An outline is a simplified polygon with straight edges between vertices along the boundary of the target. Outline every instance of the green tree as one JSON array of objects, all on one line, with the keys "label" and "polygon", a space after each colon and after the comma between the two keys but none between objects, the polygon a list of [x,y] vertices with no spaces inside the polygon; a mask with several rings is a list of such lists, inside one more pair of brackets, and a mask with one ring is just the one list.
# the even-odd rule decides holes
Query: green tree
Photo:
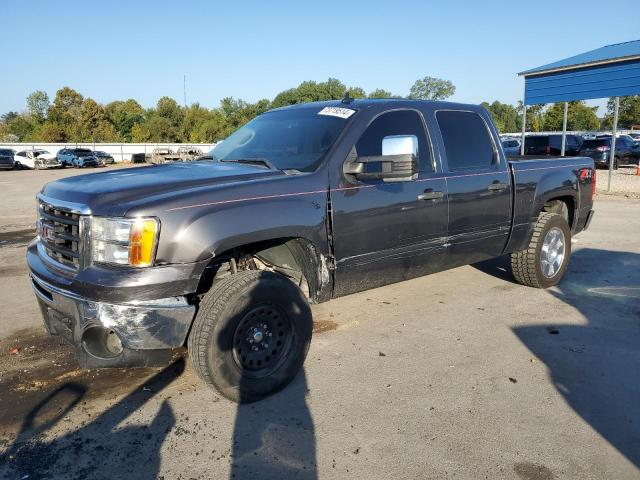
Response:
[{"label": "green tree", "polygon": [[[618,127],[626,129],[640,125],[640,95],[634,96],[620,97]],[[607,113],[604,118],[603,123],[603,127],[608,129],[612,128],[615,104],[614,98],[609,98],[607,105]]]},{"label": "green tree", "polygon": [[170,120],[164,117],[158,115],[154,115],[145,122],[144,126],[149,132],[147,141],[169,143],[178,142],[180,138],[177,127],[176,129]]},{"label": "green tree", "polygon": [[[600,122],[596,114],[597,107],[588,107],[584,101],[569,102],[567,116],[567,129],[581,131],[598,130]],[[551,105],[543,114],[543,129],[549,131],[557,131],[562,130],[563,125],[564,107],[564,102],[559,102]]]},{"label": "green tree", "polygon": [[23,113],[11,117],[10,121],[4,123],[6,132],[15,136],[21,141],[32,141],[37,140],[37,130],[39,126],[31,116],[27,113]]},{"label": "green tree", "polygon": [[368,98],[372,99],[379,98],[390,98],[394,97],[392,93],[383,89],[376,89],[374,90],[368,94]]},{"label": "green tree", "polygon": [[[328,100],[338,100],[342,98],[347,89],[345,85],[337,79],[330,78],[325,82],[305,81],[296,87],[279,93],[274,99],[272,103],[272,108],[301,103]],[[353,88],[358,94],[364,91],[358,87]]]},{"label": "green tree", "polygon": [[161,117],[167,119],[176,131],[179,129],[184,117],[184,112],[182,108],[174,99],[165,96],[159,99],[156,106],[156,114]]},{"label": "green tree", "polygon": [[498,101],[494,101],[493,103],[483,102],[481,105],[488,110],[499,132],[508,133],[517,132],[521,127],[521,122],[516,107],[511,105],[502,103]]},{"label": "green tree", "polygon": [[30,115],[39,123],[43,123],[45,121],[46,117],[50,104],[49,98],[46,92],[38,90],[30,94],[27,98],[27,110]]},{"label": "green tree", "polygon": [[66,137],[64,131],[58,124],[53,122],[47,121],[42,126],[39,131],[39,136],[38,140],[44,142],[51,142],[55,143],[60,142],[64,142]]},{"label": "green tree", "polygon": [[225,127],[223,132],[224,138],[241,126],[258,115],[267,111],[270,107],[270,102],[266,99],[260,100],[254,104],[248,103],[241,99],[234,99],[232,96],[221,99],[220,110],[224,117],[225,121]]},{"label": "green tree", "polygon": [[134,124],[143,122],[145,112],[138,102],[133,99],[129,99],[125,101],[113,101],[105,106],[105,112],[109,120],[113,124],[118,135],[123,141],[130,142],[132,137],[132,129]]},{"label": "green tree", "polygon": [[78,130],[81,111],[84,98],[81,94],[68,87],[64,87],[56,92],[56,96],[48,111],[47,119],[58,125],[62,132],[64,137],[61,141],[66,141],[76,136]]},{"label": "green tree", "polygon": [[214,110],[210,112],[208,119],[195,126],[190,135],[190,139],[192,142],[205,143],[212,143],[224,139],[227,134],[227,126],[226,119],[220,110]]},{"label": "green tree", "polygon": [[117,141],[119,138],[113,125],[108,119],[103,107],[92,99],[88,98],[83,101],[80,114],[80,118],[77,124],[77,129],[73,139],[79,141]]},{"label": "green tree", "polygon": [[14,111],[9,111],[1,116],[0,118],[0,122],[4,124],[8,123],[12,120],[18,117],[18,113]]},{"label": "green tree", "polygon": [[362,98],[366,98],[367,96],[365,90],[360,87],[350,87],[346,90],[349,92],[350,97],[355,99]]},{"label": "green tree", "polygon": [[[536,105],[527,105],[526,124],[526,131],[533,132],[539,132],[543,130],[543,113],[545,106],[544,104],[540,104]],[[519,117],[518,125],[520,129],[522,125],[523,102],[520,100],[516,109],[518,113]]]},{"label": "green tree", "polygon": [[456,88],[451,81],[433,77],[425,76],[425,77],[416,81],[413,85],[410,90],[409,98],[415,99],[432,100],[443,100],[452,96],[455,92]]}]

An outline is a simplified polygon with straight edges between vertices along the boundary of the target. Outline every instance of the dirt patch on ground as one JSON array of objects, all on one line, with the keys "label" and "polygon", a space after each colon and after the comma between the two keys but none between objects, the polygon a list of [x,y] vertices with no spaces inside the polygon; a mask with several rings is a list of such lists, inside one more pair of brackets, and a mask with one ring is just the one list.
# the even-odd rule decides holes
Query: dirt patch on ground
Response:
[{"label": "dirt patch on ground", "polygon": [[314,321],[313,326],[313,333],[318,334],[329,331],[337,329],[338,325],[336,322],[329,320],[317,320],[319,321]]},{"label": "dirt patch on ground", "polygon": [[[83,392],[83,401],[90,401],[96,398],[116,398],[138,386],[160,370],[155,368],[135,369],[104,369],[88,370],[80,369],[76,363],[74,350],[58,337],[50,336],[41,328],[20,331],[11,337],[0,340],[0,426],[0,438],[10,431],[15,431],[15,427],[23,423],[33,409],[45,398],[57,389],[68,387],[70,393],[80,388]],[[41,421],[46,421],[48,416],[60,414],[61,405],[68,404],[64,394],[47,403],[47,412],[39,412]]]}]

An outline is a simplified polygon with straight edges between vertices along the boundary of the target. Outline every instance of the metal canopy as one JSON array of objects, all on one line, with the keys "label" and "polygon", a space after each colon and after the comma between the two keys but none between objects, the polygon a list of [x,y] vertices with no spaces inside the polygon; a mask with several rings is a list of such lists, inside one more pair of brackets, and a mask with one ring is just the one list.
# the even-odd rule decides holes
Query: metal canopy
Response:
[{"label": "metal canopy", "polygon": [[[640,39],[606,46],[522,72],[517,75],[524,76],[524,93],[523,98],[524,110],[522,128],[521,155],[524,155],[525,147],[526,117],[526,105],[565,102],[564,111],[561,156],[565,155],[565,143],[568,106],[567,102],[571,101],[611,97],[615,97],[615,106],[610,157],[615,159],[615,144],[618,116],[619,96],[640,95]],[[611,183],[611,175],[614,161],[609,160],[609,190]]]},{"label": "metal canopy", "polygon": [[525,96],[524,101],[526,105],[633,95],[640,94],[640,40],[611,45],[519,73],[525,80]]}]

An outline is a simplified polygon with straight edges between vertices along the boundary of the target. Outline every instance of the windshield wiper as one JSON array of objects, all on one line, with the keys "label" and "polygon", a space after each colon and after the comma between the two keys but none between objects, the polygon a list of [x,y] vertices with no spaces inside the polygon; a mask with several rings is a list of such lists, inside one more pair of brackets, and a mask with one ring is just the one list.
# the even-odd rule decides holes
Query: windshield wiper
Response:
[{"label": "windshield wiper", "polygon": [[221,159],[220,162],[231,162],[263,166],[271,170],[277,170],[267,159],[261,158],[242,158],[240,159]]},{"label": "windshield wiper", "polygon": [[212,155],[204,155],[197,157],[197,160],[212,160],[216,161],[218,160],[216,156]]}]

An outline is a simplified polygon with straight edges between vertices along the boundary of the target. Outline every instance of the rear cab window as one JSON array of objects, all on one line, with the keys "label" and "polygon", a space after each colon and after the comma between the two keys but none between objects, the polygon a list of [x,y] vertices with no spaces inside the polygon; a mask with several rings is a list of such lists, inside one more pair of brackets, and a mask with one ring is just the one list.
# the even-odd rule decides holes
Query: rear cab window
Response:
[{"label": "rear cab window", "polygon": [[490,132],[484,119],[476,112],[448,110],[436,111],[436,118],[441,134],[444,145],[448,167],[450,171],[481,169],[488,169],[498,167],[496,151]]}]

